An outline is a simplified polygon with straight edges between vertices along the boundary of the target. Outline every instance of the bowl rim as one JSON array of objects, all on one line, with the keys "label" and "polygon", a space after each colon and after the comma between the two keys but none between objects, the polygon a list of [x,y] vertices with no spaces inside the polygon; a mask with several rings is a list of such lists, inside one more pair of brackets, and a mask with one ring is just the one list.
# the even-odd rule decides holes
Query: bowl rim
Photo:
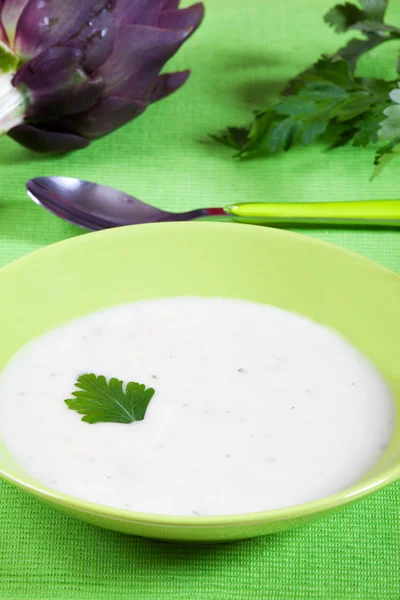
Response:
[{"label": "bowl rim", "polygon": [[[92,502],[51,489],[39,482],[31,483],[15,475],[0,465],[0,477],[21,489],[43,500],[67,509],[125,523],[185,528],[208,528],[257,525],[296,519],[306,517],[337,508],[367,496],[400,479],[400,461],[380,474],[355,484],[336,493],[311,501],[282,508],[254,512],[223,515],[201,516],[184,516],[139,512]],[[0,279],[3,274],[37,258],[67,248],[72,245],[91,243],[93,236],[97,238],[128,234],[139,229],[151,229],[156,233],[160,228],[179,229],[198,228],[225,229],[229,226],[237,227],[237,223],[226,223],[207,221],[194,221],[189,223],[175,222],[127,226],[92,232],[59,241],[22,256],[0,268]],[[295,238],[302,243],[319,248],[328,248],[337,253],[342,254],[392,279],[400,286],[400,276],[389,269],[360,254],[326,241],[299,233],[270,227],[255,227],[254,225],[240,224],[240,231],[253,231],[255,235],[259,235],[256,231],[283,238]]]},{"label": "bowl rim", "polygon": [[117,508],[88,501],[53,490],[41,484],[31,484],[9,473],[0,467],[0,477],[12,484],[34,496],[61,507],[94,516],[127,523],[185,528],[207,527],[214,528],[219,527],[246,526],[273,523],[292,520],[313,515],[337,508],[363,498],[394,482],[400,478],[400,463],[386,471],[383,475],[368,479],[362,485],[358,484],[337,493],[312,501],[283,508],[254,512],[223,515],[201,516],[184,516],[139,512]]}]

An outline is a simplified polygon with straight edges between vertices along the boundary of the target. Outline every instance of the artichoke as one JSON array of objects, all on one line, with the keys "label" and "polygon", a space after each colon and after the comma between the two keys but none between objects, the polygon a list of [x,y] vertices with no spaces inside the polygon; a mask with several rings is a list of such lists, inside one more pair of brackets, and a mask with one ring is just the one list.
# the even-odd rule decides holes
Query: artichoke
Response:
[{"label": "artichoke", "polygon": [[180,0],[0,0],[0,134],[7,134],[22,145],[39,152],[64,152],[86,147],[93,140],[109,133],[141,114],[149,104],[167,96],[182,86],[188,77],[189,71],[160,75],[161,69],[202,21],[205,7],[200,3],[179,10]]}]

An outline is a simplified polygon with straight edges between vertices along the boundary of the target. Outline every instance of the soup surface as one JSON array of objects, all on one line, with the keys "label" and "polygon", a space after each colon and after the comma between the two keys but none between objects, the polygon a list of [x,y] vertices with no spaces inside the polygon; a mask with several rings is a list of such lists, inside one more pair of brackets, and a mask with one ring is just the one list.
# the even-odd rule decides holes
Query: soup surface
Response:
[{"label": "soup surface", "polygon": [[[50,488],[97,503],[144,512],[175,515],[217,515],[249,512],[286,507],[326,496],[354,484],[378,461],[388,444],[394,428],[395,410],[391,390],[372,364],[338,334],[307,319],[267,305],[235,299],[184,297],[137,302],[101,311],[62,326],[29,343],[14,356],[0,376],[0,437],[25,470]],[[64,400],[70,398],[78,375],[89,373],[143,383],[156,390],[143,421],[128,424],[100,423],[91,425],[81,421],[81,416],[66,407]]]}]

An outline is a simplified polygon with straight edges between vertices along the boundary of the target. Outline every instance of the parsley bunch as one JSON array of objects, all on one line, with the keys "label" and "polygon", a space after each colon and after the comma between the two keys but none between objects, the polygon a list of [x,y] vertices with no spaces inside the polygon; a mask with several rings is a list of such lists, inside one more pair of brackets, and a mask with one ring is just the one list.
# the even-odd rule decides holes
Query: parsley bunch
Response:
[{"label": "parsley bunch", "polygon": [[[348,2],[336,6],[325,15],[324,20],[339,33],[355,30],[363,33],[363,39],[354,38],[332,55],[325,55],[309,68],[299,74],[290,81],[283,93],[281,101],[256,113],[251,127],[230,127],[220,134],[211,136],[216,140],[237,150],[236,157],[247,158],[258,155],[271,155],[281,151],[287,151],[295,144],[308,145],[323,137],[331,149],[348,144],[364,147],[382,142],[376,151],[374,176],[378,175],[384,166],[400,152],[400,82],[355,76],[355,69],[360,56],[381,44],[394,39],[400,40],[400,28],[384,23],[388,0],[359,0],[359,5]],[[400,76],[400,59],[396,68]]]}]

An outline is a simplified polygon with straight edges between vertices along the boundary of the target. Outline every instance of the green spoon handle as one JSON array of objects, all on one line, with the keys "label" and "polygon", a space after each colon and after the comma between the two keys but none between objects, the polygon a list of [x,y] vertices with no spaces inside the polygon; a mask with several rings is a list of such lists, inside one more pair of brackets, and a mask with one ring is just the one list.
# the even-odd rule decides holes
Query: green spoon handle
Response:
[{"label": "green spoon handle", "polygon": [[316,203],[242,203],[225,207],[226,212],[242,222],[266,224],[327,224],[350,225],[370,225],[400,227],[400,200],[362,201]]}]

